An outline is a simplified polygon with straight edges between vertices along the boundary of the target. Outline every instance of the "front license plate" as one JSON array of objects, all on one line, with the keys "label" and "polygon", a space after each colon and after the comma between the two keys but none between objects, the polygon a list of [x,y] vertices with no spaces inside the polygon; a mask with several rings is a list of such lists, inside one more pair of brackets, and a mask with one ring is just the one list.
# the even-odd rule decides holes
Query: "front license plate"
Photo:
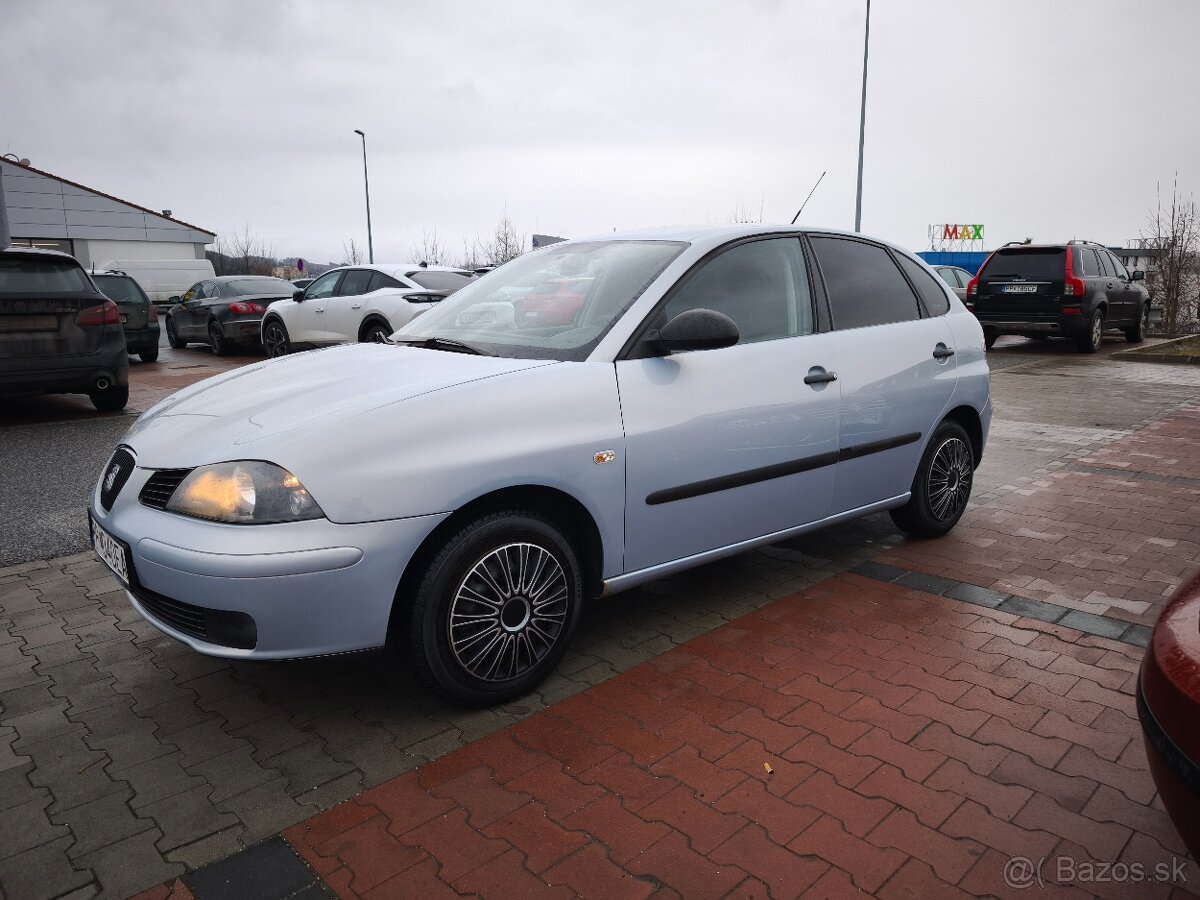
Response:
[{"label": "front license plate", "polygon": [[1002,288],[1004,293],[1035,293],[1037,290],[1037,285],[1032,285],[1019,284],[1015,285],[1006,285]]},{"label": "front license plate", "polygon": [[91,523],[91,534],[93,547],[98,557],[107,565],[123,586],[128,587],[129,579],[128,549],[124,543],[110,534],[93,519]]}]

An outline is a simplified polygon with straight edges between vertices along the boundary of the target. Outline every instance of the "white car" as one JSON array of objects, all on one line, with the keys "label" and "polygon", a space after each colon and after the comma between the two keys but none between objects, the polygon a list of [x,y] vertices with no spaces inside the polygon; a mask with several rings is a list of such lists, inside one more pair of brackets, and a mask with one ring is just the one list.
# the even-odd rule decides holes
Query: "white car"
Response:
[{"label": "white car", "polygon": [[293,299],[272,304],[261,325],[262,343],[270,357],[283,356],[299,348],[327,346],[352,342],[383,342],[395,331],[444,298],[477,278],[472,272],[450,267],[419,264],[397,263],[344,266],[327,272],[293,295]]}]

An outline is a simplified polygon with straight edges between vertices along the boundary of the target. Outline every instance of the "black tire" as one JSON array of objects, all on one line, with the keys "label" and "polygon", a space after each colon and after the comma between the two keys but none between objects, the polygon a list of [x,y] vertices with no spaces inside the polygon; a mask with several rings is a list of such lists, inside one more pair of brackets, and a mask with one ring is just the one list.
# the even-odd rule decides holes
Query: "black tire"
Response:
[{"label": "black tire", "polygon": [[1098,309],[1090,317],[1087,330],[1075,338],[1076,347],[1080,353],[1096,353],[1100,348],[1102,341],[1102,335],[1104,327],[1104,317],[1102,311]]},{"label": "black tire", "polygon": [[280,319],[274,317],[268,320],[263,330],[263,345],[268,357],[276,358],[288,355],[291,351],[290,338],[285,325]]},{"label": "black tire", "polygon": [[179,350],[187,348],[188,342],[177,335],[176,328],[173,318],[168,316],[166,320],[166,331],[168,342],[171,348]]},{"label": "black tire", "polygon": [[984,335],[985,349],[991,349],[994,345],[999,336],[997,333],[985,330]]},{"label": "black tire", "polygon": [[[456,531],[428,565],[403,616],[399,616],[409,660],[427,687],[462,704],[481,707],[503,703],[526,694],[552,671],[566,651],[583,606],[582,574],[577,554],[556,525],[536,513],[508,509],[480,517]],[[518,591],[511,590],[511,583],[501,578],[502,566],[515,566]],[[536,606],[529,597],[535,585],[543,598]],[[522,584],[527,571],[534,571],[529,585]],[[452,633],[452,615],[459,619]],[[499,603],[481,602],[495,597]]]},{"label": "black tire", "polygon": [[889,511],[893,522],[906,533],[923,538],[941,537],[956,525],[966,508],[973,484],[974,457],[970,439],[964,428],[953,420],[945,420],[935,430],[922,457],[911,488],[911,497],[905,505]]},{"label": "black tire", "polygon": [[147,350],[139,351],[138,356],[143,363],[152,363],[157,361],[159,354],[159,349],[157,347]]},{"label": "black tire", "polygon": [[89,397],[96,410],[103,412],[113,412],[122,410],[127,406],[129,391],[128,386],[113,385],[101,391],[93,391],[89,393]]},{"label": "black tire", "polygon": [[394,331],[389,324],[377,319],[372,319],[362,330],[360,336],[360,342],[386,343],[387,340]]},{"label": "black tire", "polygon": [[230,354],[231,350],[231,342],[227,340],[220,325],[214,320],[210,320],[208,327],[208,341],[213,354],[217,356],[226,356]]},{"label": "black tire", "polygon": [[1126,342],[1135,344],[1143,342],[1149,329],[1149,324],[1150,308],[1148,303],[1143,305],[1141,313],[1135,325],[1125,330]]}]

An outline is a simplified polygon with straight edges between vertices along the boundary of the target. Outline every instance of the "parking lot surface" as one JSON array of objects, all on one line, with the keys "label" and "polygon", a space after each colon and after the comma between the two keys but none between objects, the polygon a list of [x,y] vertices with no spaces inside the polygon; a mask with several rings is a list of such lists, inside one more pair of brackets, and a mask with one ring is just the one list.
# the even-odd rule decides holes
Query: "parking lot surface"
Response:
[{"label": "parking lot surface", "polygon": [[[1067,346],[1010,340],[992,352],[996,417],[971,508],[955,533],[936,541],[903,540],[885,516],[872,517],[704,567],[592,604],[561,670],[525,700],[496,710],[464,711],[428,698],[384,653],[278,664],[240,664],[200,657],[142,622],[89,552],[0,568],[0,887],[10,897],[124,896],[185,875],[177,890],[210,897],[218,866],[303,856],[302,876],[345,894],[470,893],[487,884],[527,892],[683,896],[834,894],[856,888],[884,896],[1014,894],[1002,880],[1009,857],[1153,863],[1183,859],[1189,881],[1138,885],[1068,880],[1058,893],[1115,897],[1181,895],[1200,882],[1153,792],[1137,728],[1131,687],[1150,622],[1200,553],[1198,369],[1112,360],[1113,341],[1100,356],[1078,356]],[[204,350],[164,356],[134,406],[194,376],[169,366],[177,358],[213,360]],[[54,423],[10,419],[4,433],[44,434]],[[87,463],[86,488],[112,448],[110,437]],[[53,501],[80,512],[83,500],[66,485]]]}]

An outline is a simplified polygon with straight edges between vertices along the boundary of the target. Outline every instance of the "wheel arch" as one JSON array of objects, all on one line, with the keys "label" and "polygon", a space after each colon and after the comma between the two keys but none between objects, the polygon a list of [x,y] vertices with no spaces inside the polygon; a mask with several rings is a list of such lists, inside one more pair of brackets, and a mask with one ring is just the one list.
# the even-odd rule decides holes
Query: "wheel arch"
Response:
[{"label": "wheel arch", "polygon": [[560,528],[578,554],[583,575],[585,596],[596,597],[602,592],[603,541],[596,521],[585,505],[565,491],[544,485],[526,484],[499,489],[485,494],[460,507],[435,527],[425,538],[409,560],[399,582],[393,604],[388,630],[390,638],[405,618],[403,611],[407,602],[416,592],[426,568],[449,538],[469,521],[492,512],[508,509],[521,509],[544,516]]},{"label": "wheel arch", "polygon": [[981,463],[983,448],[983,435],[982,422],[979,414],[973,407],[964,404],[956,407],[950,411],[943,417],[943,421],[954,421],[963,427],[970,438],[975,467]]},{"label": "wheel arch", "polygon": [[378,323],[389,329],[389,333],[395,330],[384,314],[376,312],[371,312],[364,317],[360,325],[357,338],[359,342],[363,342],[368,328],[373,324]]}]

